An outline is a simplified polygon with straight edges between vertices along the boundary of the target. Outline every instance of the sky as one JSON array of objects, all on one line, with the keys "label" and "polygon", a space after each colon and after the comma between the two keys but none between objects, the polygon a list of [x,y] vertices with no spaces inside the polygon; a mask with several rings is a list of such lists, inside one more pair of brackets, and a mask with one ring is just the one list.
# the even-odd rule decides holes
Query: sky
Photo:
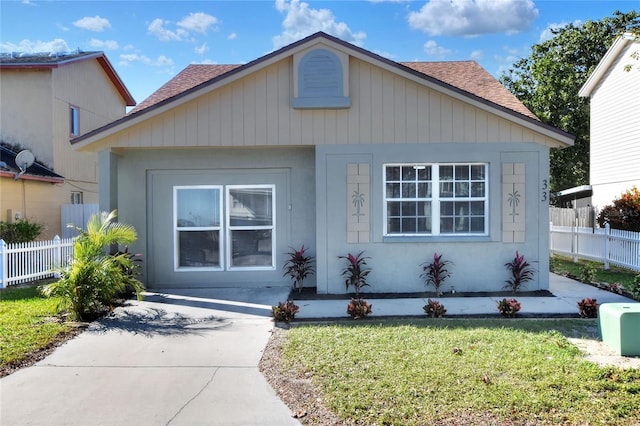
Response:
[{"label": "sky", "polygon": [[1,0],[0,5],[0,52],[31,52],[103,51],[135,99],[139,103],[190,64],[244,64],[318,31],[323,31],[394,61],[475,60],[497,78],[520,58],[528,56],[532,45],[550,38],[550,29],[573,23],[577,24],[610,16],[616,11],[640,10],[640,0],[360,0],[308,1],[296,0],[169,1],[147,0],[111,1],[73,1]]}]

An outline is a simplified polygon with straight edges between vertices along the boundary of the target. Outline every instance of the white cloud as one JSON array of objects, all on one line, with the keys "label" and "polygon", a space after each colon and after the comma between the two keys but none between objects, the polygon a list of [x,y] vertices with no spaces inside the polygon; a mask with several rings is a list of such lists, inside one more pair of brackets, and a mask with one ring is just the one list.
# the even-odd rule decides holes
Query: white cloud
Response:
[{"label": "white cloud", "polygon": [[279,48],[319,31],[327,33],[356,45],[362,45],[367,33],[361,32],[354,33],[344,22],[337,22],[331,10],[327,9],[310,9],[309,4],[298,0],[276,0],[275,5],[277,10],[286,14],[282,24],[284,30],[280,35],[273,37],[274,48]]},{"label": "white cloud", "polygon": [[428,40],[424,45],[424,51],[427,55],[441,59],[445,58],[448,55],[452,52],[451,50],[438,45],[434,40]]},{"label": "white cloud", "polygon": [[7,42],[5,43],[0,43],[0,51],[12,52],[38,53],[43,52],[66,52],[70,51],[69,47],[63,39],[55,39],[51,41],[33,41],[24,39],[17,44]]},{"label": "white cloud", "polygon": [[[550,23],[541,33],[539,39],[539,43],[542,43],[553,38],[554,36],[552,30],[557,30],[570,24],[566,22],[562,22],[560,23]],[[578,26],[582,25],[582,20],[575,20],[572,25]]]},{"label": "white cloud", "polygon": [[527,29],[538,16],[539,12],[532,0],[428,0],[418,12],[411,12],[408,17],[408,21],[411,28],[420,30],[430,35],[467,36],[474,36],[492,33],[503,33],[511,34],[521,32]]},{"label": "white cloud", "polygon": [[218,23],[218,19],[215,17],[202,12],[198,12],[196,13],[190,13],[190,15],[185,17],[177,23],[177,27],[178,26],[188,31],[204,34],[213,26],[214,27]]},{"label": "white cloud", "polygon": [[208,51],[209,49],[207,45],[207,43],[203,43],[201,46],[197,46],[194,48],[194,52],[200,55],[202,55]]},{"label": "white cloud", "polygon": [[475,50],[471,52],[470,57],[472,59],[477,61],[483,58],[484,54],[485,53],[481,50]]},{"label": "white cloud", "polygon": [[93,17],[84,17],[72,23],[75,26],[87,30],[97,32],[101,32],[107,28],[111,28],[110,22],[106,19],[99,16]]},{"label": "white cloud", "polygon": [[89,45],[93,48],[104,50],[116,50],[120,47],[119,46],[118,42],[114,40],[106,40],[92,39],[89,41]]},{"label": "white cloud", "polygon": [[229,40],[235,40],[237,38],[237,34],[235,32],[230,34],[229,34],[227,38]]},{"label": "white cloud", "polygon": [[182,40],[188,36],[188,32],[181,28],[176,29],[176,31],[172,31],[164,27],[170,23],[169,21],[165,21],[159,18],[155,18],[148,27],[148,32],[155,36],[161,41],[178,41]]},{"label": "white cloud", "polygon": [[133,63],[141,63],[145,65],[158,66],[169,66],[174,65],[173,60],[161,54],[157,59],[154,60],[144,55],[134,54],[120,54],[120,60],[119,65],[123,66],[127,66]]}]

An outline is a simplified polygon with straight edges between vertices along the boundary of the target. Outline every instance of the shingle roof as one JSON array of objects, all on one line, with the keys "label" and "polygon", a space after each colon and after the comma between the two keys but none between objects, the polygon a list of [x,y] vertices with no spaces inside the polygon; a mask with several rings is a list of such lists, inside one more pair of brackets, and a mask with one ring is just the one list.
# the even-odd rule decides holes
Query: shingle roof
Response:
[{"label": "shingle roof", "polygon": [[[18,174],[19,170],[15,160],[18,153],[8,147],[0,145],[0,171],[6,171]],[[64,177],[56,173],[38,161],[35,161],[27,170],[27,175],[38,176],[58,180],[64,180]]]},{"label": "shingle roof", "polygon": [[419,72],[437,79],[445,83],[463,90],[484,99],[537,120],[539,119],[530,111],[510,92],[496,79],[475,61],[453,61],[451,62],[401,62],[401,64]]},{"label": "shingle roof", "polygon": [[236,68],[241,65],[213,65],[191,64],[147,98],[135,107],[129,114],[133,114],[137,112],[184,92]]},{"label": "shingle roof", "polygon": [[[474,61],[460,61],[458,62],[400,62],[400,64],[452,86],[491,102],[537,120],[536,116],[531,112],[497,80],[483,68]],[[130,113],[131,115],[186,91],[237,68],[242,65],[195,65],[191,64],[133,109]]]},{"label": "shingle roof", "polygon": [[9,53],[0,53],[0,65],[8,65],[12,64],[24,66],[25,65],[45,65],[58,64],[88,56],[92,56],[99,52],[79,52],[70,52],[56,53],[52,52],[34,53],[13,52]]}]

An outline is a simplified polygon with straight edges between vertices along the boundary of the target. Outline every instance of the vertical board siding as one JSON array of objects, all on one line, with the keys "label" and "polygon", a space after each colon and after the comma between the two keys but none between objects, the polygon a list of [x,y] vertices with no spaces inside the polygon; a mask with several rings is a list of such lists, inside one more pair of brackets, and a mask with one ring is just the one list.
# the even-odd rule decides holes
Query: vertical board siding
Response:
[{"label": "vertical board siding", "polygon": [[[351,58],[349,80],[351,107],[342,109],[291,109],[293,85],[292,60],[286,59],[205,94],[198,98],[161,114],[174,123],[174,135],[165,127],[159,128],[159,118],[148,119],[150,129],[141,129],[140,135],[129,140],[121,135],[110,137],[110,146],[245,146],[290,145],[425,143],[512,142],[548,141],[545,137],[499,117],[366,62]],[[152,138],[143,134],[152,131]],[[131,134],[134,129],[122,131]]]}]

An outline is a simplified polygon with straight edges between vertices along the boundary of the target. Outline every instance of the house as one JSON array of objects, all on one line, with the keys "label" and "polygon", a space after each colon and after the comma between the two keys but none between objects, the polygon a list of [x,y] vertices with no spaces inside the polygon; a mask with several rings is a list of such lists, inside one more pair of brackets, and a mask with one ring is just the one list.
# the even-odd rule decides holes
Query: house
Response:
[{"label": "house", "polygon": [[[640,187],[640,111],[640,61],[632,57],[633,52],[640,52],[640,40],[631,34],[625,34],[615,40],[580,90],[578,95],[590,98],[590,185],[593,192],[592,199],[593,206],[600,209],[610,204],[623,193],[635,186]],[[627,66],[632,66],[631,70],[627,71]]]},{"label": "house", "polygon": [[398,63],[319,32],[243,65],[190,65],[125,117],[73,140],[74,147],[81,152],[98,152],[100,159],[100,209],[118,209],[120,220],[135,226],[140,236],[134,251],[144,254],[144,277],[149,288],[291,285],[281,271],[290,247],[306,246],[316,256],[317,272],[305,285],[316,286],[318,293],[345,293],[342,255],[364,251],[371,269],[369,292],[412,292],[425,290],[420,265],[438,252],[454,263],[449,283],[458,291],[500,291],[508,275],[504,265],[519,251],[540,271],[526,290],[548,289],[548,204],[549,148],[571,146],[574,137],[542,123],[496,80],[474,62]]},{"label": "house", "polygon": [[[103,52],[75,52],[66,54],[0,54],[0,139],[5,167],[0,170],[0,220],[11,221],[22,218],[46,225],[41,237],[45,240],[61,233],[61,207],[66,204],[98,203],[98,188],[97,153],[74,151],[69,140],[123,117],[126,113],[126,107],[136,105],[134,100]],[[37,161],[22,174],[15,164],[15,156],[21,150],[29,150]]]}]

